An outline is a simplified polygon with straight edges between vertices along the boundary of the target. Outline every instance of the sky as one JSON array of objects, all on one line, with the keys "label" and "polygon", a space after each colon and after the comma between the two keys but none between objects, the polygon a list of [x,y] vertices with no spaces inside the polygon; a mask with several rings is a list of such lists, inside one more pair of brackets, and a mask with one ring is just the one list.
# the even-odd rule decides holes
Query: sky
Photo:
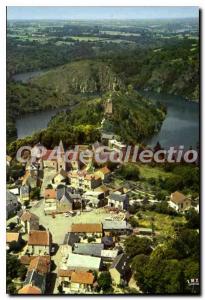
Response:
[{"label": "sky", "polygon": [[88,20],[97,19],[148,19],[177,18],[198,17],[198,7],[137,7],[54,7],[26,6],[11,6],[7,8],[7,18],[10,19],[54,19],[84,19]]}]

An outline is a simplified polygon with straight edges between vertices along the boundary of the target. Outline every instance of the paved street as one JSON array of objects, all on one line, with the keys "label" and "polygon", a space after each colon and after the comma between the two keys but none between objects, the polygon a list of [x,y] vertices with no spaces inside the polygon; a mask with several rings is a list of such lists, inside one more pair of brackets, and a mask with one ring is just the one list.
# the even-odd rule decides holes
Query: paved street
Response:
[{"label": "paved street", "polygon": [[41,200],[38,204],[30,209],[30,211],[38,216],[39,218],[40,225],[44,226],[46,230],[48,228],[49,229],[51,233],[53,238],[53,242],[58,244],[62,244],[66,233],[67,233],[72,223],[99,223],[103,221],[106,217],[110,217],[111,215],[110,214],[105,212],[104,208],[98,209],[93,210],[95,211],[87,212],[82,212],[81,215],[72,217],[66,217],[62,214],[57,214],[54,219],[51,215],[44,215],[43,204],[43,200]]}]

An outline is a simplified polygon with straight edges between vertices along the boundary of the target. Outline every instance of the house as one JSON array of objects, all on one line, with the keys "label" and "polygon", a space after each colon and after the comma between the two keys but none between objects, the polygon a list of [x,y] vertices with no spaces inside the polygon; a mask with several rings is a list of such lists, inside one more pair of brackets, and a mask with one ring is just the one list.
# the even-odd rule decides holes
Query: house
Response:
[{"label": "house", "polygon": [[32,230],[39,230],[39,218],[34,214],[26,210],[22,212],[19,219],[19,222],[22,226],[22,231],[25,233],[29,233],[31,229]]},{"label": "house", "polygon": [[30,170],[26,170],[26,171],[23,177],[22,178],[22,186],[26,185],[30,187],[31,188],[40,187],[42,183],[42,180],[39,175],[35,173],[37,172]]},{"label": "house", "polygon": [[69,173],[70,183],[72,187],[76,188],[80,188],[86,190],[91,190],[96,188],[102,184],[102,182],[101,178],[93,173],[89,174],[85,171],[84,172],[80,171],[82,172],[71,172]]},{"label": "house", "polygon": [[87,190],[91,190],[96,188],[102,184],[102,180],[101,180],[100,176],[93,174],[87,174],[84,178],[84,189]]},{"label": "house", "polygon": [[45,274],[38,273],[35,269],[32,270],[27,272],[26,278],[24,282],[24,286],[18,291],[18,294],[44,294],[45,292],[46,281],[46,277]]},{"label": "house", "polygon": [[58,276],[58,284],[61,286],[64,293],[69,293],[70,291],[71,280],[71,276],[74,271],[73,270],[63,269],[58,269],[57,278]]},{"label": "house", "polygon": [[52,189],[48,188],[50,189],[45,189],[44,194],[44,211],[45,215],[51,214],[56,212],[57,210],[57,204],[56,197],[57,193],[55,189]]},{"label": "house", "polygon": [[43,168],[46,169],[44,168],[51,169],[56,169],[54,170],[58,171],[58,164],[57,160],[56,151],[54,150],[46,150],[46,153],[42,156],[42,160]]},{"label": "house", "polygon": [[70,288],[72,292],[82,292],[80,293],[87,292],[91,292],[93,288],[94,280],[94,274],[93,276],[92,272],[81,272],[77,271],[79,272],[72,272],[71,279],[71,284]]},{"label": "house", "polygon": [[21,264],[22,264],[28,267],[33,259],[35,259],[39,257],[44,258],[47,262],[49,265],[51,261],[50,256],[50,255],[41,256],[37,255],[31,256],[33,255],[22,255],[20,258],[20,260]]},{"label": "house", "polygon": [[101,251],[101,256],[103,261],[108,261],[106,262],[112,261],[116,258],[119,252],[119,250],[117,249],[110,250],[106,249]]},{"label": "house", "polygon": [[101,267],[101,258],[87,255],[83,255],[71,253],[69,253],[68,258],[64,258],[63,261],[63,262],[60,267],[61,269],[70,270],[88,272],[86,271],[94,270],[99,271],[99,270]]},{"label": "house", "polygon": [[10,249],[10,246],[12,242],[15,242],[20,245],[21,241],[22,241],[21,234],[17,232],[7,232],[6,235],[6,242],[7,250]]},{"label": "house", "polygon": [[177,191],[171,194],[169,203],[170,207],[177,211],[178,212],[183,212],[187,210],[191,207],[191,199],[190,199],[186,196],[180,192]]},{"label": "house", "polygon": [[28,267],[28,271],[30,271],[34,270],[39,273],[42,274],[46,274],[50,272],[51,265],[51,261],[50,256],[37,256],[32,259],[31,260]]},{"label": "house", "polygon": [[105,167],[101,168],[96,171],[95,170],[95,174],[101,178],[102,182],[108,182],[110,177],[111,172],[106,165]]},{"label": "house", "polygon": [[104,221],[103,223],[103,227],[104,235],[107,236],[112,236],[119,235],[128,234],[132,232],[132,228],[130,224],[129,224],[125,221],[117,221],[113,220],[115,221]]},{"label": "house", "polygon": [[96,191],[96,189],[92,191],[86,191],[83,195],[82,197],[85,202],[88,206],[97,208],[100,207],[104,206],[106,202],[105,202],[104,198],[104,194],[99,191]]},{"label": "house", "polygon": [[121,142],[118,141],[114,139],[111,140],[110,139],[108,144],[110,148],[117,151],[122,151],[123,153],[126,149],[126,145],[121,143]]},{"label": "house", "polygon": [[80,242],[80,238],[78,234],[76,233],[71,232],[66,234],[64,240],[63,245],[61,245],[61,252],[64,257],[67,253],[73,252],[72,251],[73,247],[75,243],[79,243]]},{"label": "house", "polygon": [[113,207],[121,210],[127,210],[129,206],[129,199],[127,194],[122,194],[121,192],[117,191],[112,193],[111,193],[108,198],[108,205],[109,207]]},{"label": "house", "polygon": [[58,184],[64,182],[62,183],[66,183],[68,182],[68,178],[67,173],[64,169],[60,169],[60,171],[53,177],[52,181],[54,184]]},{"label": "house", "polygon": [[90,272],[85,272],[62,270],[58,270],[58,274],[59,282],[61,285],[64,293],[71,293],[69,292],[77,293],[81,292],[79,293],[91,292],[93,288],[94,280],[94,275]]},{"label": "house", "polygon": [[44,211],[45,215],[47,215],[52,214],[57,212],[57,204],[56,199],[46,199],[44,205]]},{"label": "house", "polygon": [[6,192],[6,217],[7,219],[15,215],[20,206],[20,202],[19,204],[17,196],[12,193],[8,190]]},{"label": "house", "polygon": [[99,194],[99,196],[97,197],[102,198],[100,197],[104,198],[108,196],[109,194],[110,189],[106,186],[104,185],[102,185],[94,189],[94,192],[98,192]]},{"label": "house", "polygon": [[69,191],[66,186],[61,186],[63,187],[57,188],[57,192],[56,196],[57,200],[57,211],[60,212],[64,212],[71,211],[73,208],[73,200],[71,196],[70,198],[70,194]]},{"label": "house", "polygon": [[[39,288],[36,284],[32,283],[28,284],[27,284],[22,287],[18,292],[18,294],[36,295],[43,294],[41,288]],[[40,277],[41,278],[42,278],[41,274]]]},{"label": "house", "polygon": [[101,252],[104,248],[104,245],[100,243],[75,243],[73,247],[73,253],[77,254],[88,255],[92,256],[101,257]]},{"label": "house", "polygon": [[27,185],[25,184],[21,186],[20,189],[20,200],[23,204],[25,201],[29,201],[30,199],[30,187]]},{"label": "house", "polygon": [[130,274],[130,269],[128,263],[128,257],[123,253],[119,255],[115,258],[115,259],[110,267],[109,271],[113,282],[116,285],[122,284],[127,282]]},{"label": "house", "polygon": [[103,232],[102,225],[103,224],[85,223],[83,224],[72,224],[71,227],[70,232],[77,233],[82,236],[93,237],[93,236],[98,237],[102,237]]},{"label": "house", "polygon": [[114,133],[110,133],[102,132],[101,137],[101,141],[103,144],[108,146],[109,141],[115,139],[115,137],[116,137]]},{"label": "house", "polygon": [[113,237],[111,236],[103,236],[102,238],[102,242],[104,245],[105,249],[107,249],[114,246],[115,242],[114,244]]},{"label": "house", "polygon": [[44,231],[34,230],[30,230],[28,237],[28,246],[27,251],[32,255],[50,255],[51,246],[52,242],[52,238],[50,233],[48,230]]},{"label": "house", "polygon": [[42,157],[43,168],[48,168],[55,169],[58,173],[61,169],[66,170],[65,152],[64,149],[62,142],[60,142],[60,145],[54,149],[52,150],[46,150],[46,152]]},{"label": "house", "polygon": [[16,188],[12,188],[8,190],[13,194],[17,196],[19,196],[19,188],[18,187],[14,187]]},{"label": "house", "polygon": [[[30,256],[28,261],[29,265],[28,264],[28,269],[24,283],[24,286],[18,292],[18,294],[43,294],[45,293],[46,285],[46,278],[48,273],[50,272],[51,264],[50,256]],[[22,259],[21,257],[21,261],[22,263]],[[26,257],[25,255],[24,258]],[[25,258],[24,261],[25,263]]]},{"label": "house", "polygon": [[44,198],[45,200],[50,199],[56,199],[56,196],[57,194],[55,189],[46,188],[48,189],[45,189],[44,194]]}]

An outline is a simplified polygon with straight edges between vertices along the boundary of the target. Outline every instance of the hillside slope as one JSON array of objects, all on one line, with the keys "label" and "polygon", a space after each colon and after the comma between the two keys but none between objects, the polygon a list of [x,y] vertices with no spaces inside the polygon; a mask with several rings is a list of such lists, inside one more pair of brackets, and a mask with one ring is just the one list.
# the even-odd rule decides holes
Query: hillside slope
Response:
[{"label": "hillside slope", "polygon": [[123,86],[123,84],[119,77],[115,74],[107,64],[99,61],[84,60],[86,61],[78,61],[74,62],[58,67],[32,79],[30,84],[32,84],[46,88],[50,88],[54,90],[58,93],[63,94],[70,93],[68,94],[91,93],[103,93],[108,91],[112,91]]}]

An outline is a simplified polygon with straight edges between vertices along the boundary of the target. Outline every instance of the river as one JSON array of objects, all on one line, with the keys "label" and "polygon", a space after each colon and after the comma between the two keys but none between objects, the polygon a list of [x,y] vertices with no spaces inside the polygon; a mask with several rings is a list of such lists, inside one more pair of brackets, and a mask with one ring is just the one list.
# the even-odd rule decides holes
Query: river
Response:
[{"label": "river", "polygon": [[67,108],[60,108],[56,109],[51,109],[44,111],[26,114],[16,120],[16,122],[17,134],[18,138],[23,138],[32,134],[39,130],[47,128],[47,126],[52,117],[57,114],[57,113],[66,109]]},{"label": "river", "polygon": [[[151,138],[146,140],[145,143],[150,146],[154,146],[159,141],[162,147],[167,148],[171,146],[175,146],[184,145],[185,148],[189,148],[191,145],[194,149],[199,141],[199,104],[194,102],[189,102],[182,98],[182,97],[164,94],[157,94],[159,93],[141,91],[140,93],[146,97],[153,101],[159,101],[164,104],[167,108],[167,114],[165,119],[161,127],[160,131]],[[17,119],[16,123],[18,138],[22,138],[27,136],[39,130],[47,127],[48,123],[52,117],[58,112],[63,110],[63,107],[58,109],[51,109],[46,111],[40,112],[30,113],[25,115],[18,119]],[[32,78],[46,71],[31,72],[17,75],[12,79],[20,81],[27,82]]]},{"label": "river", "polygon": [[189,102],[181,97],[172,95],[153,93],[155,92],[146,92],[144,91],[140,93],[147,98],[153,101],[159,101],[166,106],[167,110],[167,114],[159,132],[155,134],[152,138],[146,140],[145,143],[150,146],[155,146],[158,141],[160,142],[161,146],[166,149],[172,146],[179,147],[177,146],[183,145],[185,149],[189,149],[191,147],[196,150],[196,147],[199,142],[200,111],[200,107],[199,103],[189,101]]}]

